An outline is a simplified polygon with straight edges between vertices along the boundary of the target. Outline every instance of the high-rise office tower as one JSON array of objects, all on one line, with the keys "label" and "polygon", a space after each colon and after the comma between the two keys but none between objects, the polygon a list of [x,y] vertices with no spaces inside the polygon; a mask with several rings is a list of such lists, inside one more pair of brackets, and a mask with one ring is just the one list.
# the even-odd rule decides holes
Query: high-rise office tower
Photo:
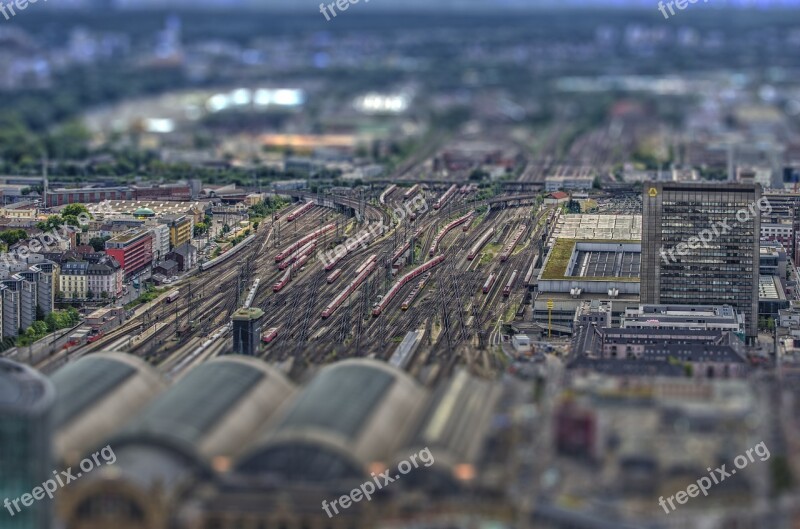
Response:
[{"label": "high-rise office tower", "polygon": [[0,358],[0,502],[9,501],[0,507],[0,526],[4,529],[46,529],[50,527],[52,503],[45,498],[41,501],[34,501],[30,496],[34,488],[41,487],[42,483],[52,477],[53,462],[51,455],[51,412],[55,399],[55,391],[49,380],[27,366]]},{"label": "high-rise office tower", "polygon": [[650,182],[643,185],[643,214],[641,289],[641,302],[647,304],[699,304],[732,305],[745,315],[747,337],[750,342],[757,336],[758,304],[760,210],[766,206],[761,198],[761,186],[757,184],[718,184],[710,183]]}]

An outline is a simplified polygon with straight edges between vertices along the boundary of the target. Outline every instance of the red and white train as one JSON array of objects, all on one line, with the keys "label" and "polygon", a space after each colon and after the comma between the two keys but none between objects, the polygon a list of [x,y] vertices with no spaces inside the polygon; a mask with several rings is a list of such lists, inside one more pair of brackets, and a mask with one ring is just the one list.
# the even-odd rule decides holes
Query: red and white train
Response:
[{"label": "red and white train", "polygon": [[445,255],[440,255],[405,275],[395,283],[383,298],[377,307],[373,311],[373,316],[378,318],[402,287],[421,275],[427,272],[445,260]]},{"label": "red and white train", "polygon": [[341,268],[336,270],[327,276],[327,283],[330,284],[334,283],[341,275],[342,274],[342,270]]},{"label": "red and white train", "polygon": [[470,250],[467,257],[468,260],[471,261],[475,259],[480,251],[483,247],[489,240],[495,232],[495,228],[489,228],[473,246]]},{"label": "red and white train", "polygon": [[173,290],[165,298],[167,303],[171,303],[175,301],[179,296],[180,294],[179,290]]},{"label": "red and white train", "polygon": [[409,190],[404,193],[403,198],[404,201],[409,199],[413,197],[419,190],[420,192],[420,185],[416,184],[409,189]]},{"label": "red and white train", "polygon": [[291,280],[291,275],[292,271],[291,268],[285,272],[278,281],[273,286],[273,292],[277,293],[281,291]]},{"label": "red and white train", "polygon": [[488,294],[494,284],[496,278],[496,274],[492,273],[487,279],[483,286],[483,292],[484,294]]},{"label": "red and white train", "polygon": [[504,288],[503,293],[503,297],[509,297],[512,289],[516,280],[518,275],[518,271],[514,270],[509,280]]},{"label": "red and white train", "polygon": [[264,332],[261,337],[263,343],[269,343],[276,339],[278,335],[278,328],[271,328]]},{"label": "red and white train", "polygon": [[429,250],[429,256],[432,257],[436,254],[439,245],[445,236],[453,229],[462,224],[463,224],[472,218],[475,212],[471,212],[452,222],[442,229],[436,237],[433,242]]},{"label": "red and white train", "polygon": [[536,261],[538,260],[538,255],[536,255],[533,260],[529,269],[524,279],[524,286],[530,286],[530,285],[533,275],[535,268]]},{"label": "red and white train", "polygon": [[392,184],[380,195],[379,201],[381,204],[385,204],[385,200],[397,187],[396,185]]},{"label": "red and white train", "polygon": [[299,249],[292,255],[278,266],[280,270],[284,270],[297,261],[303,257],[311,254],[316,247],[316,241],[312,241],[305,245]]},{"label": "red and white train", "polygon": [[519,227],[517,231],[514,235],[511,241],[504,249],[501,255],[501,262],[505,262],[512,254],[517,245],[521,239],[526,229],[524,225]]},{"label": "red and white train", "polygon": [[314,204],[313,202],[308,202],[298,208],[288,215],[287,222],[291,222],[291,221],[295,220],[313,208]]},{"label": "red and white train", "polygon": [[392,255],[391,262],[392,264],[410,249],[410,242],[411,241],[407,242]]},{"label": "red and white train", "polygon": [[275,260],[276,264],[281,262],[293,254],[298,250],[310,242],[331,231],[335,230],[335,224],[329,224],[321,228],[302,238],[289,246],[276,256]]},{"label": "red and white train", "polygon": [[457,192],[458,186],[456,185],[452,185],[435,203],[433,207],[437,210],[444,206],[451,197]]},{"label": "red and white train", "polygon": [[330,317],[347,298],[359,287],[377,267],[377,256],[373,255],[363,264],[359,268],[360,272],[357,273],[357,277],[330,303],[322,313],[322,319],[326,319]]},{"label": "red and white train", "polygon": [[430,272],[424,275],[422,279],[407,297],[404,301],[401,306],[401,310],[406,311],[411,305],[420,292],[421,292],[430,276]]}]

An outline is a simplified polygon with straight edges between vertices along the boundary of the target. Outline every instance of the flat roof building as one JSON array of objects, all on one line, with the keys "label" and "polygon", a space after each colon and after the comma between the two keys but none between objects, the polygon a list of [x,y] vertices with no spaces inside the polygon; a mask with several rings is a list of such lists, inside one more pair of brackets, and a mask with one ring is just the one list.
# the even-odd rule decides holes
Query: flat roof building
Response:
[{"label": "flat roof building", "polygon": [[145,269],[152,262],[153,256],[153,237],[150,231],[145,229],[134,229],[114,237],[105,242],[106,253],[115,258],[118,263],[122,266],[126,277],[130,277],[135,274]]},{"label": "flat roof building", "polygon": [[739,335],[743,341],[745,337],[745,329],[744,316],[731,306],[727,305],[720,306],[704,305],[651,305],[646,304],[627,309],[622,322],[622,328],[682,329],[691,330],[714,330],[729,331]]}]

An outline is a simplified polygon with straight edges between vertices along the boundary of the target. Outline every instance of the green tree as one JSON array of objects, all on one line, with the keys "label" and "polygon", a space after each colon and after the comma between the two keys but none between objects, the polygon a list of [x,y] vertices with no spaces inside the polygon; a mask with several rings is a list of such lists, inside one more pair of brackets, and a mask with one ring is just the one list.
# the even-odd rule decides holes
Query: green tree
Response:
[{"label": "green tree", "polygon": [[88,144],[91,138],[90,132],[79,121],[71,121],[53,131],[45,140],[49,156],[53,159],[84,159],[88,154]]},{"label": "green tree", "polygon": [[86,206],[82,204],[74,203],[76,204],[70,204],[64,207],[61,211],[62,216],[72,216],[77,217],[83,213],[91,216]]},{"label": "green tree", "polygon": [[105,242],[111,237],[94,237],[89,240],[89,243],[96,252],[104,251],[105,247]]},{"label": "green tree", "polygon": [[16,229],[18,230],[7,230],[0,232],[0,241],[3,241],[6,245],[11,246],[22,240],[26,240],[28,238],[28,234],[23,230]]}]

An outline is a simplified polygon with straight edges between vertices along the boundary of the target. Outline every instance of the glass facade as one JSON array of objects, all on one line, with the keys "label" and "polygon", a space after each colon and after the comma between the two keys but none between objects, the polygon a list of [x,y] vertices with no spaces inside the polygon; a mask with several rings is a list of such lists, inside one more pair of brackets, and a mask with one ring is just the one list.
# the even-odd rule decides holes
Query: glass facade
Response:
[{"label": "glass facade", "polygon": [[643,303],[732,305],[745,315],[748,338],[757,336],[760,219],[759,200],[761,196],[760,186],[735,184],[704,184],[650,183],[643,186],[644,217],[643,222],[643,255],[641,297]]},{"label": "glass facade", "polygon": [[[0,504],[0,526],[4,529],[49,529],[53,502],[47,496],[25,507],[19,499],[25,494],[29,494],[52,475],[53,465],[50,446],[51,412],[54,400],[54,391],[49,381],[28,367],[0,358]],[[12,504],[16,499],[19,511]],[[6,499],[9,503],[11,511],[5,504]]]}]

